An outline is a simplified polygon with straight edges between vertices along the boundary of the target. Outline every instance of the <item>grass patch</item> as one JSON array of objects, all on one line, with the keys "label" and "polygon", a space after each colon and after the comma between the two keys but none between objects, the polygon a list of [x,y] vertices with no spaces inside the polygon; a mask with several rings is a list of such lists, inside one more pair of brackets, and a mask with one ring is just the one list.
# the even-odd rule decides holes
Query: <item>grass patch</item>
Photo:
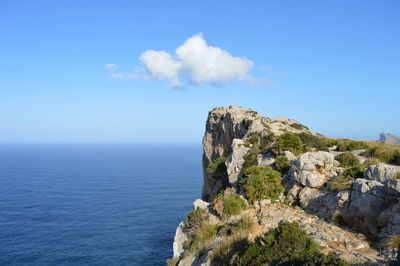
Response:
[{"label": "grass patch", "polygon": [[359,141],[340,139],[342,140],[338,140],[338,142],[337,147],[338,145],[338,150],[342,152],[349,151],[365,149],[368,149],[369,147],[368,143],[367,143],[363,141]]},{"label": "grass patch", "polygon": [[348,176],[335,176],[337,177],[333,177],[328,184],[328,188],[330,191],[334,191],[349,190],[351,189],[350,181],[354,179],[353,178]]},{"label": "grass patch", "polygon": [[336,156],[335,159],[340,162],[342,167],[347,168],[352,167],[356,167],[360,166],[360,161],[356,155],[350,152],[346,152]]},{"label": "grass patch", "polygon": [[244,189],[247,197],[251,202],[255,202],[257,200],[269,199],[274,200],[278,200],[280,194],[284,192],[284,189],[281,183],[281,174],[270,167],[253,166],[248,168],[244,172],[245,178],[241,180],[240,184]]},{"label": "grass patch", "polygon": [[368,143],[369,147],[364,155],[366,156],[376,158],[383,162],[396,164],[400,166],[400,145],[383,143],[381,142],[370,142]]}]

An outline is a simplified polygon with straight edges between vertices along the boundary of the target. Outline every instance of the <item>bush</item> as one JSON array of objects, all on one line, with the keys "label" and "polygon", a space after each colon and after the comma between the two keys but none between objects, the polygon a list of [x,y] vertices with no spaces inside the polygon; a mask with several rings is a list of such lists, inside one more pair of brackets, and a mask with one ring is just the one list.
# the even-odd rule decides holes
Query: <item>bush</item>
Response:
[{"label": "bush", "polygon": [[222,209],[221,213],[218,213],[224,218],[228,217],[232,215],[236,215],[238,214],[247,207],[247,204],[244,199],[237,194],[235,193],[230,194],[222,192],[220,193],[219,193],[214,201],[214,202],[221,201],[222,205]]},{"label": "bush", "polygon": [[277,200],[280,194],[284,192],[284,189],[281,183],[281,174],[270,167],[253,166],[248,168],[244,172],[245,178],[241,180],[241,184],[245,191],[246,195],[252,203],[253,201],[266,199]]},{"label": "bush", "polygon": [[274,163],[276,170],[282,173],[283,174],[287,172],[289,170],[290,166],[290,162],[288,158],[284,156],[277,156],[275,159]]},{"label": "bush", "polygon": [[297,135],[300,137],[300,138],[305,147],[305,150],[309,150],[312,148],[314,148],[319,151],[328,151],[328,147],[327,142],[323,139],[317,136],[315,136],[304,132]]},{"label": "bush", "polygon": [[346,140],[340,140],[338,143],[338,150],[343,152],[346,151],[350,151],[357,150],[366,149],[369,147],[367,143],[362,141]]},{"label": "bush", "polygon": [[351,189],[350,181],[354,179],[353,178],[348,176],[335,176],[337,177],[333,177],[328,184],[328,188],[330,191],[334,191],[349,190]]},{"label": "bush", "polygon": [[263,236],[257,238],[255,242],[248,247],[241,257],[237,259],[239,265],[260,265],[264,264],[271,265],[345,265],[346,263],[338,258],[331,255],[325,255],[320,252],[317,244],[310,238],[308,236],[306,232],[300,229],[298,223],[284,222],[276,228],[271,230]]},{"label": "bush", "polygon": [[379,142],[369,142],[370,148],[366,150],[365,156],[376,158],[377,158],[383,162],[392,163],[400,165],[400,145],[396,145],[383,143]]},{"label": "bush", "polygon": [[257,160],[257,156],[261,153],[268,151],[271,147],[272,144],[275,139],[275,135],[271,133],[269,135],[261,137],[261,133],[257,132],[250,132],[247,137],[246,143],[248,148],[250,148],[244,157],[244,162],[242,166],[242,171],[243,171],[249,167],[251,167]]},{"label": "bush", "polygon": [[219,157],[216,159],[211,163],[207,166],[206,170],[210,172],[222,171],[226,171],[226,167],[225,164],[226,158],[224,157]]},{"label": "bush", "polygon": [[335,159],[340,162],[342,167],[347,168],[352,167],[356,167],[360,166],[360,161],[356,155],[350,152],[346,152],[336,156]]},{"label": "bush", "polygon": [[199,228],[206,222],[209,220],[209,215],[206,210],[205,210],[201,208],[198,208],[194,210],[190,211],[186,218],[186,228],[189,232],[190,233],[194,234],[195,231]]},{"label": "bush", "polygon": [[396,174],[396,178],[395,176],[396,179],[400,179],[400,172],[399,170]]},{"label": "bush", "polygon": [[364,169],[361,167],[360,166],[356,167],[350,168],[345,171],[343,175],[347,177],[350,177],[354,179],[361,178],[363,178],[364,174]]},{"label": "bush", "polygon": [[293,123],[289,125],[293,128],[294,128],[298,130],[306,130],[310,129],[308,127],[303,125],[299,123]]},{"label": "bush", "polygon": [[291,133],[287,132],[277,137],[277,138],[273,146],[273,152],[277,154],[281,154],[285,151],[289,151],[296,155],[297,156],[304,152],[303,145],[303,143],[298,135]]}]

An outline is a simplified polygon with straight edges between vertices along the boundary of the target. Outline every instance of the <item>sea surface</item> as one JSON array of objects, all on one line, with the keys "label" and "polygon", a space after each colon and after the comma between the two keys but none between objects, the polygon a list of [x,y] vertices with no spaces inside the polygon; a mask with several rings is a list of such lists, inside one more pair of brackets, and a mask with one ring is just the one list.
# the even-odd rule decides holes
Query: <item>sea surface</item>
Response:
[{"label": "sea surface", "polygon": [[172,245],[176,227],[192,207],[192,202],[201,195],[202,177],[200,144],[0,144],[0,265],[165,265],[166,259],[172,256]]}]

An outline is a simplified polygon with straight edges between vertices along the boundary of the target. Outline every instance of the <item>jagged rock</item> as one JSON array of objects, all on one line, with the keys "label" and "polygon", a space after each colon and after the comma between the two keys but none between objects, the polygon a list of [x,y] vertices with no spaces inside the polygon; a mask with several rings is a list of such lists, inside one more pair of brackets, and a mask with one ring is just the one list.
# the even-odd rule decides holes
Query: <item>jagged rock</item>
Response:
[{"label": "jagged rock", "polygon": [[249,110],[236,106],[231,106],[227,108],[216,108],[209,112],[206,124],[206,131],[203,138],[203,167],[204,179],[202,195],[202,199],[210,202],[218,191],[230,182],[226,176],[226,180],[216,180],[205,170],[209,163],[213,162],[217,157],[228,157],[232,151],[232,143],[234,139],[242,139],[248,131],[250,126],[255,119],[259,117]]},{"label": "jagged rock", "polygon": [[362,179],[358,178],[353,184],[353,189],[350,196],[350,203],[343,216],[347,223],[359,228],[365,232],[372,233],[377,233],[379,227],[377,223],[377,216],[383,211],[397,200],[397,196],[390,192],[388,188],[383,184],[377,181],[373,180]]},{"label": "jagged rock", "polygon": [[234,139],[232,145],[232,152],[228,157],[225,164],[226,164],[228,176],[229,183],[232,185],[236,183],[238,179],[240,173],[242,169],[242,166],[244,162],[244,157],[248,151],[250,149],[244,146],[245,142],[243,140],[239,139]]},{"label": "jagged rock", "polygon": [[184,242],[188,240],[188,238],[183,229],[184,229],[184,222],[181,222],[178,226],[176,230],[176,231],[173,244],[173,257],[175,258],[179,258],[184,253],[183,244]]},{"label": "jagged rock", "polygon": [[263,167],[268,166],[272,166],[274,164],[275,160],[275,156],[271,153],[261,153],[263,154],[259,154],[257,157],[256,165],[263,166]]},{"label": "jagged rock", "polygon": [[294,171],[292,171],[294,179],[299,183],[304,186],[315,188],[318,188],[324,185],[328,179],[330,175],[330,171],[334,164],[334,155],[327,152],[320,151],[318,152],[308,152],[302,155],[295,161],[294,160],[294,165],[297,169]]},{"label": "jagged rock", "polygon": [[288,151],[284,151],[283,156],[284,156],[291,162],[295,161],[297,158],[292,152]]},{"label": "jagged rock", "polygon": [[200,199],[198,199],[193,202],[194,209],[200,208],[203,209],[207,210],[209,206],[210,203],[204,201]]},{"label": "jagged rock", "polygon": [[396,235],[400,234],[400,203],[397,203],[388,208],[382,212],[381,212],[377,218],[377,221],[380,227],[383,227],[380,233],[384,235]]},{"label": "jagged rock", "polygon": [[387,186],[395,191],[398,191],[396,192],[400,193],[400,180],[398,179],[394,179],[392,180],[388,180],[387,182]]},{"label": "jagged rock", "polygon": [[389,179],[393,179],[396,177],[397,171],[395,168],[381,163],[377,165],[372,165],[368,167],[366,171],[364,173],[364,177],[365,179],[374,180],[378,181],[382,183],[386,183]]}]

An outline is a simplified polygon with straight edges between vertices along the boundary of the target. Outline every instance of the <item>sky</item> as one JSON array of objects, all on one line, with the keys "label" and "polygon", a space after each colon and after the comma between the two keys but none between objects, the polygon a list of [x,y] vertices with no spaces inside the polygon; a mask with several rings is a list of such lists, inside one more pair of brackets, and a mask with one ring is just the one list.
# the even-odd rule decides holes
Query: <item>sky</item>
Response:
[{"label": "sky", "polygon": [[0,3],[0,142],[201,142],[208,111],[215,107],[238,105],[258,111],[261,115],[272,117],[283,116],[298,120],[314,131],[328,136],[366,140],[377,140],[381,131],[400,135],[400,4],[398,0],[388,1],[348,0],[328,1],[123,1],[32,1],[6,0]]}]

